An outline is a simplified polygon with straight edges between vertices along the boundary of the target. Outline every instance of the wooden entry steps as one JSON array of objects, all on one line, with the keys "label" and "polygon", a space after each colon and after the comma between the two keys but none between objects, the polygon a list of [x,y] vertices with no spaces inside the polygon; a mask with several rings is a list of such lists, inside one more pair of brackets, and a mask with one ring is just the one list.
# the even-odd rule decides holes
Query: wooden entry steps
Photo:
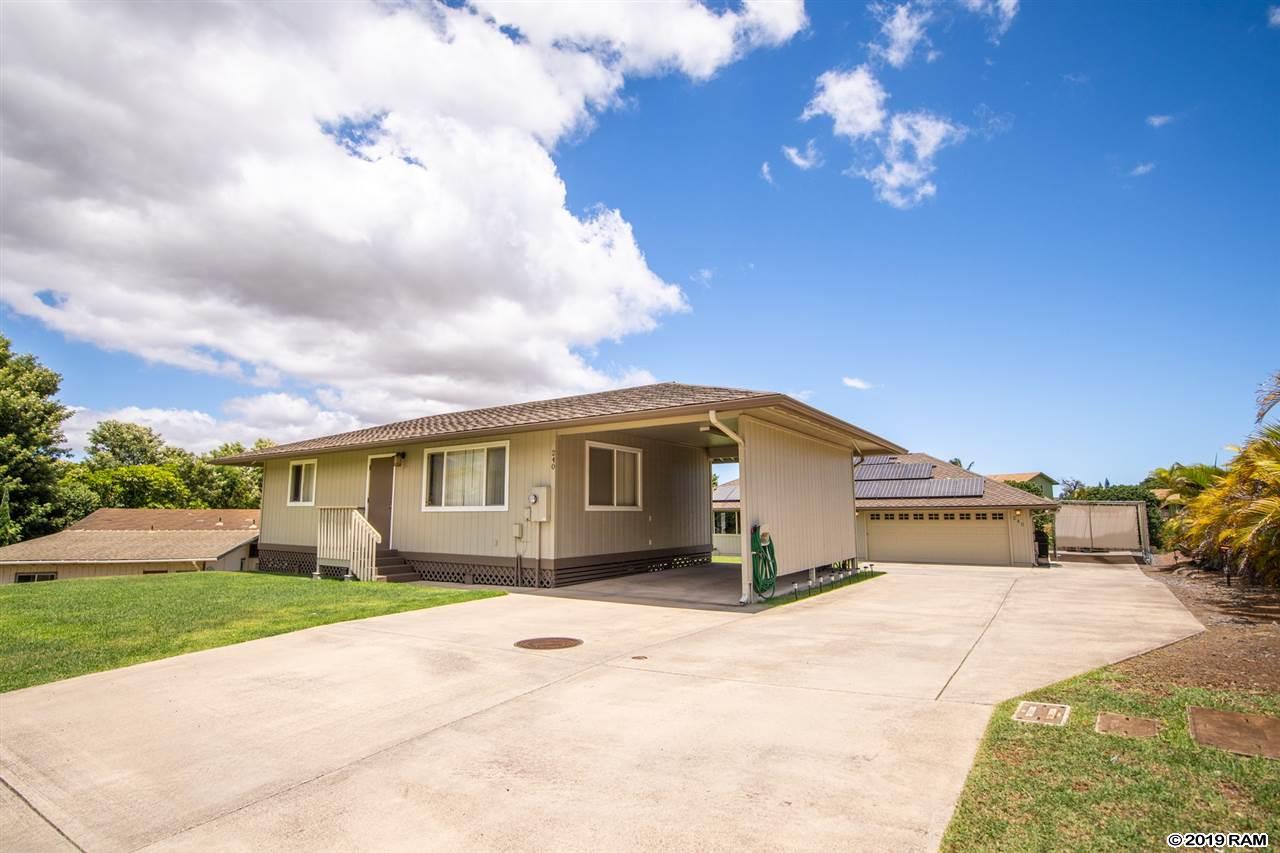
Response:
[{"label": "wooden entry steps", "polygon": [[390,549],[377,551],[375,566],[376,572],[375,581],[394,583],[416,581],[422,579],[418,572],[405,560],[397,550]]}]

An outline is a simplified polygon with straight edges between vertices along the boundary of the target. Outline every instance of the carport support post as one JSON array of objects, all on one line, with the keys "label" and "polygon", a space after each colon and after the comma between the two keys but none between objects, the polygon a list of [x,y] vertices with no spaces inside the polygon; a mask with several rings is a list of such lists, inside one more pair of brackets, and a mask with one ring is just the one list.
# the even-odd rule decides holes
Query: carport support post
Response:
[{"label": "carport support post", "polygon": [[738,450],[739,478],[739,527],[741,562],[741,597],[739,603],[745,605],[753,603],[755,599],[752,581],[752,560],[751,539],[747,500],[749,492],[745,487],[747,479],[747,463],[745,443],[743,438],[720,421],[715,410],[710,410],[708,414],[711,425],[737,444]]}]

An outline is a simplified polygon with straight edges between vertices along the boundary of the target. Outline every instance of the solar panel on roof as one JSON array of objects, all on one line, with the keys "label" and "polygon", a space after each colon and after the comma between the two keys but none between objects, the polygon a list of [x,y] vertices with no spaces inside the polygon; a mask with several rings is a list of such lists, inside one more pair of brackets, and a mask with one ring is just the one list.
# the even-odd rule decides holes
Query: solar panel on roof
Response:
[{"label": "solar panel on roof", "polygon": [[868,468],[864,465],[859,465],[855,470],[855,475],[858,480],[898,480],[925,479],[931,477],[933,465],[929,463],[893,463],[874,465]]},{"label": "solar panel on roof", "polygon": [[855,489],[856,497],[860,499],[876,499],[978,497],[983,497],[985,481],[979,477],[966,477],[950,479],[907,480],[885,480],[857,481]]}]

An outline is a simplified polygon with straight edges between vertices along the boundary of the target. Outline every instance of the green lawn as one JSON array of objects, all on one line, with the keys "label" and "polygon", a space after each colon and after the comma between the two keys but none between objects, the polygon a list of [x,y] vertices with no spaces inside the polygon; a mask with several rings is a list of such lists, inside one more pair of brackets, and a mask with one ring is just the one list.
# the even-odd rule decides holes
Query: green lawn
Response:
[{"label": "green lawn", "polygon": [[437,606],[504,594],[494,590],[438,589],[396,584],[325,581],[253,573],[195,572],[4,585],[0,590],[0,692],[334,622]]},{"label": "green lawn", "polygon": [[828,584],[817,591],[811,592],[806,595],[805,591],[801,590],[798,598],[793,596],[790,584],[779,583],[774,596],[763,603],[768,607],[774,607],[800,601],[851,585],[861,583],[880,576],[886,573],[875,571],[862,571],[838,583]]},{"label": "green lawn", "polygon": [[[1186,706],[1193,705],[1245,712],[1280,713],[1280,696],[1172,687],[1156,693],[1144,691],[1108,667],[1036,691],[1020,698],[1072,705],[1067,726],[1060,728],[1011,721],[1017,699],[996,708],[942,846],[943,851],[1000,850],[1166,850],[1165,837],[1171,832],[1266,831],[1273,840],[1280,838],[1280,762],[1263,758],[1247,758],[1195,744],[1187,732]],[[1161,735],[1144,740],[1095,733],[1095,717],[1101,710],[1161,719]]]}]

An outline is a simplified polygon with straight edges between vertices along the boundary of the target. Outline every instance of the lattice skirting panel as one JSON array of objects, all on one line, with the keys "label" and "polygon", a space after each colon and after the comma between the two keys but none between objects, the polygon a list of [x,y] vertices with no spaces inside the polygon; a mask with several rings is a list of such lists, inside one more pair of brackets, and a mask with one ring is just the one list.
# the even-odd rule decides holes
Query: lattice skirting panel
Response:
[{"label": "lattice skirting panel", "polygon": [[529,587],[538,586],[549,588],[554,585],[553,572],[548,569],[538,570],[531,565],[518,569],[513,566],[486,565],[407,559],[411,567],[425,580],[430,581],[454,583]]},{"label": "lattice skirting panel", "polygon": [[559,587],[631,574],[664,571],[664,570],[708,563],[711,559],[711,552],[709,551],[657,557],[639,557],[628,560],[570,568],[556,568],[553,586]]},{"label": "lattice skirting panel", "polygon": [[264,572],[301,575],[310,575],[314,572],[316,563],[316,555],[312,553],[284,550],[277,550],[260,547],[258,557],[258,570]]}]

